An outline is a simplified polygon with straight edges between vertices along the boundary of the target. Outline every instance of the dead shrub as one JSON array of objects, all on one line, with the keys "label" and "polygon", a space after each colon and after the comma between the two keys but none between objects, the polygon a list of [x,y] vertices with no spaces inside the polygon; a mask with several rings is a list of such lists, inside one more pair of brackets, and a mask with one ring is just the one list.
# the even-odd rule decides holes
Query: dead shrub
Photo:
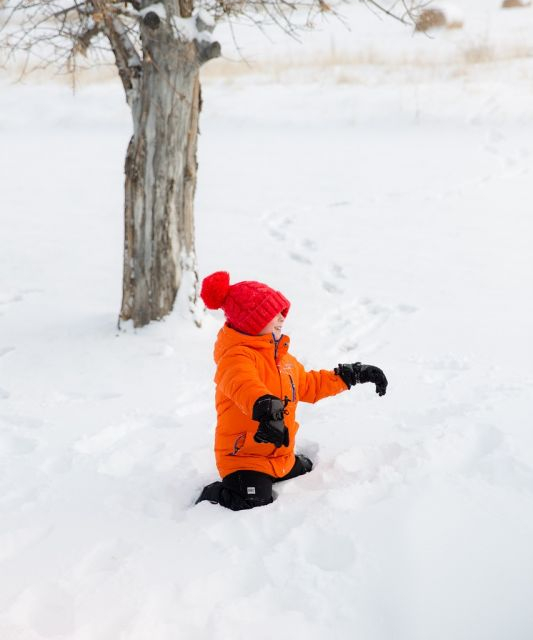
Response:
[{"label": "dead shrub", "polygon": [[433,28],[437,28],[458,29],[463,27],[463,21],[457,18],[450,18],[442,8],[426,8],[421,11],[416,20],[415,25],[415,31],[425,32],[426,31]]},{"label": "dead shrub", "polygon": [[531,6],[531,0],[503,0],[502,7],[503,8],[523,8]]}]

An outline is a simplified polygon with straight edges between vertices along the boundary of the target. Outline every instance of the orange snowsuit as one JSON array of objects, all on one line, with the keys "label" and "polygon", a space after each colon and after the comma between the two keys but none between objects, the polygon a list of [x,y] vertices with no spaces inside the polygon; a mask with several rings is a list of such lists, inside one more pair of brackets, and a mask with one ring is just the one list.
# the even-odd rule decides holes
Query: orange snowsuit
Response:
[{"label": "orange snowsuit", "polygon": [[[283,335],[276,345],[272,335],[251,336],[239,332],[226,325],[219,332],[214,351],[214,356],[217,367],[215,378],[217,421],[215,440],[215,453],[217,466],[221,477],[239,470],[253,470],[262,472],[278,478],[287,474],[293,467],[295,460],[294,450],[295,436],[299,426],[295,419],[297,401],[313,403],[321,399],[347,390],[346,384],[332,371],[305,371],[303,367],[288,351],[290,340],[288,336]],[[258,398],[267,394],[276,396],[283,400],[288,397],[285,420],[290,435],[289,446],[276,448],[273,444],[255,442],[254,437],[259,425],[251,418],[254,404]]]}]

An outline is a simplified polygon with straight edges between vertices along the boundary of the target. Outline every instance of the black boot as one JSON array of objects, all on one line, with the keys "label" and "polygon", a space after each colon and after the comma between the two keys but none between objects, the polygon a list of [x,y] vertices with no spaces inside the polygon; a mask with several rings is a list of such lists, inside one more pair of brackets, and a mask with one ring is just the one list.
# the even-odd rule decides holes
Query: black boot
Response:
[{"label": "black boot", "polygon": [[214,504],[218,504],[222,487],[222,482],[217,481],[205,486],[195,504],[199,503],[206,500]]},{"label": "black boot", "polygon": [[311,471],[313,467],[313,462],[306,456],[302,454],[297,454],[296,457],[300,462],[304,471],[304,473],[307,473]]},{"label": "black boot", "polygon": [[282,481],[291,479],[302,475],[311,471],[313,467],[312,461],[303,454],[297,454],[295,457],[295,462],[293,467],[285,476],[272,480],[276,483]]}]

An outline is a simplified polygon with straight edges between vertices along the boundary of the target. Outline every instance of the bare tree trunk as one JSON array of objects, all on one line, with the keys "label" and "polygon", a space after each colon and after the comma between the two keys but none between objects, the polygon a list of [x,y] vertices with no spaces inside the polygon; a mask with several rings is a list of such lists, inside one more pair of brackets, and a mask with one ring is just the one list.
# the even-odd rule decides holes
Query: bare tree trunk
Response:
[{"label": "bare tree trunk", "polygon": [[[120,320],[133,320],[135,328],[168,315],[172,309],[180,283],[184,266],[195,268],[193,204],[196,184],[198,123],[201,104],[199,73],[201,63],[206,60],[206,52],[196,41],[187,42],[177,39],[170,25],[149,14],[142,29],[143,50],[144,56],[139,90],[130,92],[129,99],[133,117],[134,131],[127,153],[125,168],[125,232],[123,294]],[[215,57],[220,51],[215,48],[207,57]]]}]

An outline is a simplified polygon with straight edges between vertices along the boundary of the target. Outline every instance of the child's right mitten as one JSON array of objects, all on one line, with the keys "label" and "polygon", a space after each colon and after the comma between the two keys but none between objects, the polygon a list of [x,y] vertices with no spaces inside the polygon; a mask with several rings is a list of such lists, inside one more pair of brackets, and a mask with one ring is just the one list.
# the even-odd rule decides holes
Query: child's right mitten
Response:
[{"label": "child's right mitten", "polygon": [[259,428],[254,436],[254,440],[259,443],[269,443],[274,444],[276,448],[289,445],[289,432],[284,422],[285,404],[278,397],[271,395],[264,395],[257,399],[253,407],[252,419],[259,422]]}]

